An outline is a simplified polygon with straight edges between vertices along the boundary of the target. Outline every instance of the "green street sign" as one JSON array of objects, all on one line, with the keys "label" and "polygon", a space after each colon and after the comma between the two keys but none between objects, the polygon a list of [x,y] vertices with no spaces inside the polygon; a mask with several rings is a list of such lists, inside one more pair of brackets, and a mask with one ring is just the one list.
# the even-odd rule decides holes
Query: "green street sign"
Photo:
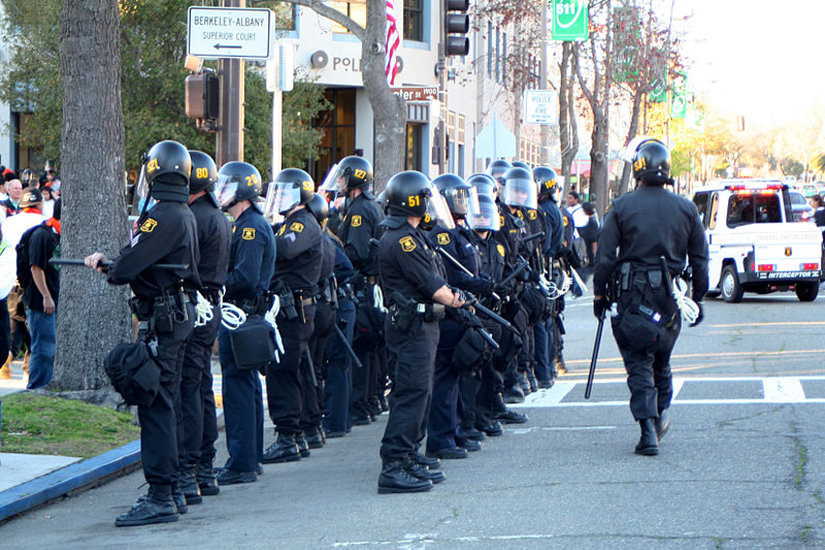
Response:
[{"label": "green street sign", "polygon": [[551,34],[552,40],[559,41],[582,41],[588,39],[589,23],[589,0],[552,0],[551,13],[552,22],[551,29]]},{"label": "green street sign", "polygon": [[674,91],[671,97],[671,118],[676,119],[682,119],[686,117],[688,106],[688,95],[682,91],[678,92]]}]

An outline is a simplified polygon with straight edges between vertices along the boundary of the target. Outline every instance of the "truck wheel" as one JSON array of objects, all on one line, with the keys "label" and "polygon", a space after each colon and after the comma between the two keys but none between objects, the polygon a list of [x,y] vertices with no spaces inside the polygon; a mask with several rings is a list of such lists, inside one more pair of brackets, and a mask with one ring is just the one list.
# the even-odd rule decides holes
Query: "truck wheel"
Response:
[{"label": "truck wheel", "polygon": [[744,291],[738,279],[738,275],[734,265],[728,265],[723,268],[720,283],[721,295],[724,300],[729,303],[737,303],[741,301]]},{"label": "truck wheel", "polygon": [[812,302],[816,299],[819,292],[819,282],[807,282],[805,283],[800,283],[796,284],[795,289],[796,294],[799,300],[803,302]]}]

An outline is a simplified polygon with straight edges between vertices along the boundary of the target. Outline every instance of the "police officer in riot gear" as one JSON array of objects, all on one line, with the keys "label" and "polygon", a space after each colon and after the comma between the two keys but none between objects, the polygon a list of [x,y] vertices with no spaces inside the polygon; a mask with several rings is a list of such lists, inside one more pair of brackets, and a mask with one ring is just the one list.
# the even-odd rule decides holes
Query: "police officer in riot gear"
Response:
[{"label": "police officer in riot gear", "polygon": [[[428,422],[427,452],[428,456],[445,459],[466,458],[467,452],[481,449],[477,433],[475,439],[468,438],[459,428],[464,408],[475,408],[475,391],[478,386],[474,382],[466,383],[465,400],[459,401],[460,389],[466,378],[475,374],[457,372],[452,363],[454,351],[466,331],[464,315],[446,317],[441,321],[434,375],[433,393]],[[491,296],[494,282],[480,272],[477,252],[471,241],[471,231],[464,220],[470,213],[478,211],[477,190],[455,174],[445,174],[435,178],[432,183],[444,198],[456,226],[452,229],[437,226],[430,234],[431,245],[444,251],[466,268],[472,275],[468,274],[450,261],[444,262],[448,282],[452,287],[470,292],[477,296]]]},{"label": "police officer in riot gear", "polygon": [[512,167],[511,163],[503,159],[498,159],[491,162],[487,169],[487,174],[491,176],[497,183],[499,188],[499,193],[503,189],[505,182],[505,175]]},{"label": "police officer in riot gear", "polygon": [[[245,162],[233,161],[224,165],[219,171],[215,194],[220,207],[234,218],[228,270],[223,301],[240,309],[248,316],[261,314],[267,310],[270,302],[268,290],[275,268],[275,244],[271,229],[262,215],[258,202],[262,186],[260,172],[253,166]],[[257,368],[241,368],[232,345],[231,331],[222,324],[218,331],[219,356],[223,378],[223,399],[227,446],[229,457],[224,467],[218,474],[218,482],[222,485],[254,482],[258,479],[256,473],[263,454],[263,410],[262,389]]]},{"label": "police officer in riot gear", "polygon": [[189,505],[202,501],[201,495],[215,495],[219,492],[212,466],[216,452],[214,444],[218,436],[214,395],[212,389],[211,356],[221,319],[220,292],[226,280],[232,238],[231,225],[219,208],[214,194],[218,171],[212,157],[200,151],[190,151],[192,166],[189,187],[189,205],[197,222],[197,233],[200,255],[198,270],[202,285],[198,292],[211,304],[212,318],[201,326],[196,326],[186,345],[182,370],[178,423],[181,461],[180,485]]},{"label": "police officer in riot gear", "polygon": [[[143,211],[137,221],[138,230],[131,243],[122,249],[119,256],[107,267],[102,263],[107,261],[102,253],[94,253],[85,259],[86,265],[106,273],[109,284],[129,284],[134,294],[130,304],[141,325],[139,334],[155,352],[155,361],[160,370],[160,388],[150,405],[138,405],[138,416],[141,427],[141,451],[144,474],[149,486],[148,494],[140,498],[130,511],[117,517],[115,526],[129,526],[176,521],[186,506],[182,493],[173,500],[172,491],[178,482],[178,456],[176,420],[174,402],[180,379],[185,344],[192,332],[195,315],[194,304],[195,291],[201,286],[197,271],[199,257],[195,217],[187,206],[191,159],[186,147],[174,141],[162,141],[152,147],[144,165],[146,195],[156,202],[151,211]],[[178,269],[152,269],[155,263],[186,265]]]},{"label": "police officer in riot gear", "polygon": [[314,388],[310,386],[305,394],[301,424],[309,449],[321,448],[325,443],[325,435],[321,424],[324,409],[327,372],[325,363],[326,357],[326,348],[333,331],[333,326],[337,305],[337,283],[334,272],[336,253],[336,247],[331,236],[323,230],[326,224],[329,213],[328,203],[321,194],[315,193],[306,205],[306,209],[314,216],[322,229],[320,271],[317,285],[315,317],[313,335],[309,342],[309,355],[316,380]]},{"label": "police officer in riot gear", "polygon": [[346,197],[346,212],[338,228],[337,234],[344,245],[344,250],[357,272],[352,281],[358,303],[355,336],[353,347],[363,367],[354,369],[352,375],[352,420],[355,425],[368,425],[376,413],[380,413],[380,407],[376,407],[375,401],[378,396],[383,396],[386,375],[383,363],[383,314],[375,300],[374,288],[378,280],[377,250],[371,240],[381,238],[382,230],[379,225],[384,216],[379,205],[373,200],[370,191],[373,181],[373,168],[367,160],[359,156],[350,156],[341,160],[327,190],[337,191]]},{"label": "police officer in riot gear", "polygon": [[315,185],[311,177],[302,170],[290,168],[280,172],[271,186],[274,199],[267,202],[285,219],[276,230],[277,257],[275,274],[269,288],[280,298],[279,325],[284,351],[278,362],[272,363],[267,367],[267,393],[270,418],[275,425],[277,440],[264,451],[263,463],[277,463],[295,461],[311,454],[301,426],[301,417],[305,400],[317,399],[315,377],[310,365],[307,346],[314,330],[315,300],[321,267],[321,229],[315,217],[305,206],[313,198]]},{"label": "police officer in riot gear", "polygon": [[[636,190],[615,200],[605,218],[600,238],[594,275],[594,313],[601,318],[613,302],[617,303],[616,313],[611,319],[614,336],[624,361],[631,393],[630,410],[641,428],[641,436],[634,452],[643,455],[658,455],[658,441],[666,432],[669,424],[667,412],[672,396],[670,356],[681,327],[681,316],[670,290],[672,278],[679,275],[688,264],[692,272],[692,298],[699,303],[708,288],[707,267],[708,253],[704,230],[697,211],[692,202],[665,189],[663,184],[670,183],[670,153],[659,140],[645,140],[636,148],[632,158],[633,174],[639,185]],[[701,311],[696,323],[702,320]]]},{"label": "police officer in riot gear", "polygon": [[[557,182],[557,175],[553,169],[545,167],[538,167],[533,170],[533,177],[538,187],[538,211],[545,235],[543,242],[543,252],[544,264],[541,269],[552,281],[553,267],[553,260],[558,257],[562,245],[563,235],[563,222],[561,213],[556,202],[558,189]],[[544,331],[547,337],[543,340],[536,334],[536,375],[539,388],[551,388],[558,373],[555,366],[557,339],[561,338],[560,331],[556,323],[561,312],[564,297],[556,295],[553,304],[553,310],[550,316],[544,323]],[[537,325],[537,333],[542,331]]]},{"label": "police officer in riot gear", "polygon": [[[388,229],[380,241],[378,254],[381,282],[391,313],[386,322],[386,341],[393,387],[390,396],[391,408],[380,451],[383,464],[378,483],[378,493],[427,491],[432,488],[432,474],[427,466],[437,467],[439,460],[425,457],[418,452],[418,446],[424,437],[439,333],[438,321],[444,316],[444,306],[462,307],[462,297],[447,287],[441,262],[418,227],[429,206],[433,209],[432,217],[441,219],[448,228],[452,221],[437,191],[423,174],[412,170],[394,175],[388,182],[384,194],[390,215],[381,223]],[[442,206],[440,213],[434,211],[437,206]]]}]

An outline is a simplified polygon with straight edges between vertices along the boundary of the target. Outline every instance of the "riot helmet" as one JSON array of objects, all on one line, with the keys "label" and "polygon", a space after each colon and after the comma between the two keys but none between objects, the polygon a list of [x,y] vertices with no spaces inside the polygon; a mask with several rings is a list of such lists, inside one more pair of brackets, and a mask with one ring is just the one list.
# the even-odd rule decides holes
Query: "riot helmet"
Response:
[{"label": "riot helmet", "polygon": [[315,217],[319,224],[323,227],[329,215],[329,207],[326,199],[319,193],[314,193],[310,200],[306,204],[306,209]]},{"label": "riot helmet", "polygon": [[487,174],[493,177],[500,185],[504,185],[504,177],[508,170],[512,169],[512,165],[507,161],[503,159],[497,159],[492,162],[488,167]]},{"label": "riot helmet", "polygon": [[450,212],[455,219],[465,218],[470,212],[478,209],[478,199],[477,190],[472,186],[467,183],[460,177],[454,174],[443,174],[433,179],[432,183],[436,188],[445,200]]},{"label": "riot helmet", "polygon": [[527,170],[531,170],[531,167],[526,163],[522,161],[515,161],[510,164],[514,168],[519,167],[517,168],[522,168]]},{"label": "riot helmet", "polygon": [[632,160],[633,174],[634,179],[647,183],[660,184],[672,183],[674,181],[670,177],[670,154],[667,148],[660,140],[650,139],[640,143],[637,147]]},{"label": "riot helmet", "polygon": [[537,208],[537,189],[530,171],[522,168],[512,168],[506,173],[504,191],[502,197],[504,203],[511,207],[522,207],[534,209]]},{"label": "riot helmet", "polygon": [[257,203],[262,189],[262,182],[260,173],[253,165],[240,161],[232,161],[223,165],[218,172],[218,176],[215,186],[215,197],[220,208],[225,211],[241,201],[249,200],[252,207],[261,214],[261,209]]},{"label": "riot helmet", "polygon": [[500,228],[500,218],[498,209],[494,199],[488,195],[478,195],[478,209],[470,213],[467,217],[467,223],[470,228],[477,231],[498,231]]},{"label": "riot helmet", "polygon": [[190,179],[189,190],[189,194],[195,194],[201,191],[213,192],[215,188],[215,183],[218,178],[218,169],[212,157],[205,153],[200,151],[190,151],[190,155],[192,162],[192,167]]},{"label": "riot helmet", "polygon": [[178,202],[187,202],[189,193],[188,187],[192,164],[188,150],[180,143],[170,140],[165,140],[154,145],[145,156],[136,192],[139,197]]},{"label": "riot helmet", "polygon": [[471,185],[477,189],[477,193],[479,196],[486,195],[490,197],[495,201],[498,197],[497,181],[491,176],[487,174],[479,173],[471,176],[467,179],[467,183]]},{"label": "riot helmet", "polygon": [[288,168],[281,171],[269,187],[267,195],[266,208],[266,214],[276,218],[275,214],[285,215],[298,205],[305,205],[311,200],[315,192],[315,185],[310,175],[304,171],[296,168]]},{"label": "riot helmet", "polygon": [[421,218],[425,229],[427,225],[438,223],[448,228],[454,228],[454,221],[445,202],[435,187],[424,174],[416,171],[405,171],[397,174],[388,181],[383,196],[387,206],[389,216],[399,216],[403,217],[412,216]]},{"label": "riot helmet", "polygon": [[360,156],[354,155],[343,158],[333,167],[325,180],[323,188],[324,191],[334,191],[346,193],[354,189],[367,189],[373,184],[374,178],[373,169],[369,161]]},{"label": "riot helmet", "polygon": [[557,174],[553,169],[546,167],[538,167],[533,170],[533,178],[538,187],[538,193],[539,197],[546,197],[555,202],[557,200],[556,195],[558,190],[557,183]]}]

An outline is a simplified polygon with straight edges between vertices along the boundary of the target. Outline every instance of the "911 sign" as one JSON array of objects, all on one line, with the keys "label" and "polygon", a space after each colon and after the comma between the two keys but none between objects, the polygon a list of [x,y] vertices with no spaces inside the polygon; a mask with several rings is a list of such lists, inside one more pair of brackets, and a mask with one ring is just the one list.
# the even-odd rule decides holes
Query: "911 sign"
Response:
[{"label": "911 sign", "polygon": [[551,15],[551,34],[552,40],[559,41],[582,41],[588,39],[589,23],[589,0],[552,0]]}]

